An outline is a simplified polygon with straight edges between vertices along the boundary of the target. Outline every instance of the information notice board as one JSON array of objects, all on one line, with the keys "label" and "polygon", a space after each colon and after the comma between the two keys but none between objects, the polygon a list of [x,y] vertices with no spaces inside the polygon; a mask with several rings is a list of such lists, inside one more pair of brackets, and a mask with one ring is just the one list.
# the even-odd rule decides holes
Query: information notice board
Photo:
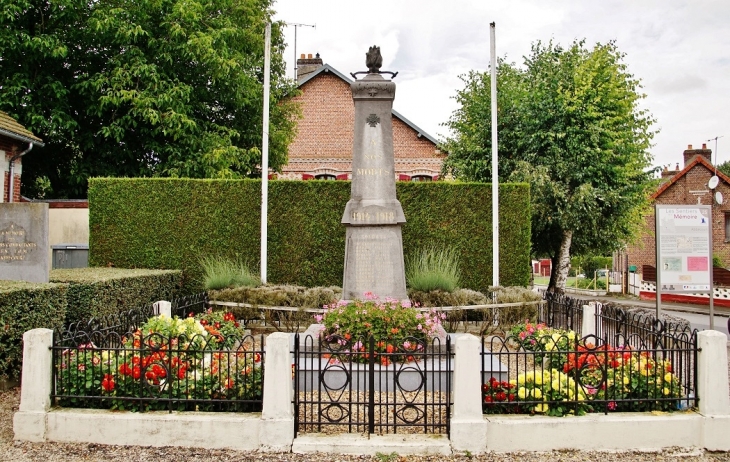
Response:
[{"label": "information notice board", "polygon": [[657,292],[661,293],[712,292],[711,272],[712,261],[711,206],[656,205]]}]

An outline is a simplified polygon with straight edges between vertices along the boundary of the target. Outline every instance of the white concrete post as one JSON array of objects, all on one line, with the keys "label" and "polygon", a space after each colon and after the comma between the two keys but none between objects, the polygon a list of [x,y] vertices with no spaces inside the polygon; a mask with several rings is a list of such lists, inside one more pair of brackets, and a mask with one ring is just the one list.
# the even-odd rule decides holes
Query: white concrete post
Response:
[{"label": "white concrete post", "polygon": [[730,400],[728,396],[728,371],[727,340],[725,334],[714,330],[708,330],[698,333],[698,376],[697,391],[699,398],[699,410],[704,418],[702,430],[702,446],[706,449],[712,451],[730,451],[730,439],[727,434],[730,429]]},{"label": "white concrete post", "polygon": [[171,310],[171,302],[167,301],[158,301],[153,304],[154,308],[155,315],[164,315],[171,318],[172,317]]},{"label": "white concrete post", "polygon": [[19,410],[14,416],[14,428],[15,438],[26,441],[39,442],[45,441],[46,428],[45,421],[46,412],[50,409],[50,402],[52,371],[52,354],[53,330],[40,328],[25,332],[23,336],[23,356],[21,390],[21,399]]},{"label": "white concrete post", "polygon": [[475,454],[486,452],[486,439],[487,423],[482,414],[481,369],[480,339],[470,334],[459,335],[456,341],[455,352],[455,362],[453,380],[454,405],[451,423],[451,444],[454,451],[468,451]]},{"label": "white concrete post", "polygon": [[596,314],[596,308],[597,308],[595,303],[590,303],[587,305],[583,305],[582,324],[582,329],[581,336],[584,337],[590,335],[597,335],[595,318]]},{"label": "white concrete post", "polygon": [[266,342],[263,408],[259,434],[260,450],[266,452],[290,452],[294,436],[293,389],[292,368],[289,334],[277,332],[269,335]]},{"label": "white concrete post", "polygon": [[698,376],[697,391],[699,398],[699,412],[705,416],[712,415],[730,415],[730,400],[728,396],[728,371],[727,338],[723,333],[713,330],[698,332],[698,347],[700,351],[698,355]]}]

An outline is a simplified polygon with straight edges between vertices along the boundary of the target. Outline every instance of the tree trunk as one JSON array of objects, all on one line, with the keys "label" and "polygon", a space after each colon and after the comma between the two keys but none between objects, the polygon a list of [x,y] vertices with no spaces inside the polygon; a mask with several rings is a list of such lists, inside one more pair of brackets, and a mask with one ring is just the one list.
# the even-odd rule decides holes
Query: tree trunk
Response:
[{"label": "tree trunk", "polygon": [[565,288],[570,267],[570,249],[572,241],[572,237],[573,231],[567,230],[563,232],[560,248],[555,260],[557,261],[553,268],[554,277],[551,277],[550,285],[548,288],[549,291],[563,293]]}]

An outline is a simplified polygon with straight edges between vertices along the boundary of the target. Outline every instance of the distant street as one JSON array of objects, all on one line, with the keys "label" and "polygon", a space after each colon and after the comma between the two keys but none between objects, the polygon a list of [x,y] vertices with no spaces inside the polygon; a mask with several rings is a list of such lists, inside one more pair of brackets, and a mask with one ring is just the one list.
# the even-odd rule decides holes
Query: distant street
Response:
[{"label": "distant street", "polygon": [[[662,311],[677,317],[680,317],[688,320],[693,328],[700,330],[709,330],[709,306],[703,305],[672,303],[662,302]],[[625,298],[606,296],[596,297],[604,302],[610,302],[655,310],[656,306],[655,301],[646,301],[635,298]],[[723,307],[719,307],[715,306],[714,329],[724,333],[730,339],[727,323],[730,316],[730,309]]]}]

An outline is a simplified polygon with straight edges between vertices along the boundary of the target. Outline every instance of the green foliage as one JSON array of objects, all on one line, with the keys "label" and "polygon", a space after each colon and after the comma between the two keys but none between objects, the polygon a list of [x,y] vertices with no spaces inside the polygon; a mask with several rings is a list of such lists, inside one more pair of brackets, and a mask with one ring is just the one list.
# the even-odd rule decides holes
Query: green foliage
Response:
[{"label": "green foliage", "polygon": [[722,259],[723,258],[716,254],[714,254],[712,259],[713,267],[725,268],[723,267],[725,267],[724,263]]},{"label": "green foliage", "polygon": [[[535,255],[558,256],[562,245],[570,253],[607,253],[632,239],[641,223],[641,213],[647,205],[648,192],[653,186],[648,149],[654,133],[651,129],[654,119],[640,104],[642,98],[640,82],[628,72],[621,53],[613,42],[587,49],[583,41],[576,41],[566,48],[551,43],[535,43],[521,68],[500,60],[497,77],[499,114],[499,174],[502,181],[525,181],[531,184],[532,244]],[[455,134],[443,147],[450,153],[444,167],[460,179],[486,181],[491,177],[491,132],[489,74],[472,72],[464,77],[465,87],[455,96],[461,106],[446,124]]]},{"label": "green foliage", "polygon": [[207,290],[214,290],[232,287],[253,287],[260,284],[260,277],[251,271],[248,266],[240,260],[236,261],[225,258],[207,256],[201,259],[201,264],[203,268],[203,287]]},{"label": "green foliage", "polygon": [[[260,180],[123,179],[98,178],[89,181],[90,223],[90,264],[103,266],[111,263],[119,267],[183,269],[183,283],[186,292],[200,291],[202,271],[198,263],[203,255],[218,255],[223,258],[240,259],[258,267],[260,256]],[[345,228],[341,223],[342,214],[350,195],[350,183],[339,181],[272,181],[269,185],[268,264],[268,281],[306,286],[341,286],[344,266]],[[429,246],[457,248],[463,286],[486,292],[491,284],[492,256],[491,231],[491,214],[483,212],[491,208],[491,186],[483,184],[419,183],[399,182],[396,189],[408,222],[402,226],[405,259]],[[505,285],[528,285],[530,273],[529,187],[524,184],[500,184],[500,282]]]},{"label": "green foliage", "polygon": [[456,250],[451,248],[441,248],[431,247],[422,250],[409,259],[406,269],[406,278],[409,289],[428,292],[434,290],[442,290],[448,292],[452,292],[460,285],[460,275],[458,257]]},{"label": "green foliage", "polygon": [[0,281],[0,378],[19,378],[22,364],[22,337],[26,331],[37,328],[59,329],[63,326],[67,307],[66,297],[68,288],[65,284],[39,284],[11,281]]},{"label": "green foliage", "polygon": [[51,270],[50,282],[68,284],[66,295],[68,306],[66,310],[66,321],[70,322],[119,313],[128,310],[145,306],[160,300],[170,300],[178,294],[181,278],[181,272],[176,270],[121,269],[119,268],[94,267],[88,268]]},{"label": "green foliage", "polygon": [[[260,171],[263,101],[264,28],[273,17],[272,0],[102,0],[98,1],[80,0],[0,0],[0,107],[45,141],[46,147],[24,159],[23,186],[40,194],[51,189],[56,197],[85,197],[89,176],[168,176],[206,178],[237,178],[255,174]],[[272,23],[271,112],[269,165],[276,170],[286,163],[287,147],[294,135],[298,108],[286,97],[295,92],[295,84],[285,78],[283,23]]]}]

